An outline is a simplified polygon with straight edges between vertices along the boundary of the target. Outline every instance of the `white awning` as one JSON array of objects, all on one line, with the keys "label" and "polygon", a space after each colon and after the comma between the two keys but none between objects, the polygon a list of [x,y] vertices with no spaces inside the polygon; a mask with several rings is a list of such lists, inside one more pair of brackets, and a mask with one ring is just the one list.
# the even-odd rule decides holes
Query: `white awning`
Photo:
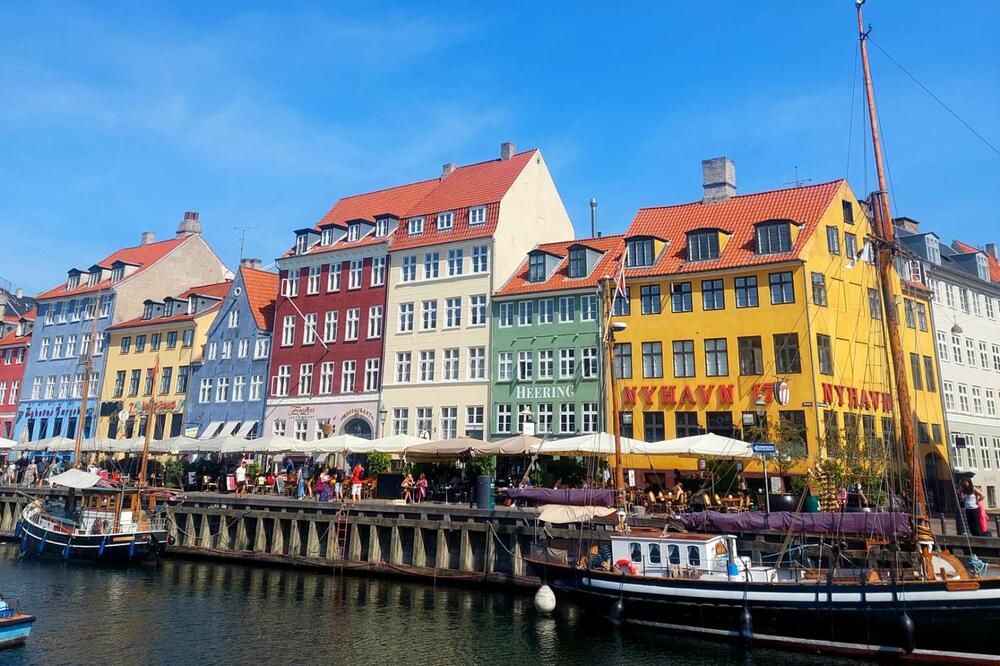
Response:
[{"label": "white awning", "polygon": [[47,480],[51,484],[76,489],[86,489],[91,488],[98,484],[101,480],[99,476],[80,469],[73,468],[67,471],[51,477]]},{"label": "white awning", "polygon": [[238,429],[235,434],[237,437],[241,437],[245,438],[249,436],[258,422],[254,420],[245,421],[240,424]]},{"label": "white awning", "polygon": [[229,436],[233,434],[239,424],[239,421],[227,421],[216,436],[221,437]]},{"label": "white awning", "polygon": [[218,429],[221,422],[219,421],[212,421],[206,426],[200,435],[198,439],[209,439],[213,437]]},{"label": "white awning", "polygon": [[0,438],[0,449],[12,449],[17,443],[13,440],[5,438]]}]

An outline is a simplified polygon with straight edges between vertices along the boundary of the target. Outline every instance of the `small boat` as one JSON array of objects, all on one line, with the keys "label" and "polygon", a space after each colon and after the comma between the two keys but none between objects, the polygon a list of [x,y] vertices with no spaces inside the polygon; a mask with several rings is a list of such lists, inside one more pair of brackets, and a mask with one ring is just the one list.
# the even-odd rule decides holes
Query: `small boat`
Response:
[{"label": "small boat", "polygon": [[17,646],[25,642],[30,633],[32,625],[36,619],[33,615],[26,614],[20,611],[19,603],[15,600],[6,600],[0,594],[0,649]]},{"label": "small boat", "polygon": [[99,476],[79,469],[71,469],[50,479],[51,485],[69,488],[69,496],[35,500],[26,506],[15,529],[23,556],[114,564],[140,563],[149,560],[156,561],[169,542],[164,513],[155,507],[156,494],[144,489],[113,486]]}]

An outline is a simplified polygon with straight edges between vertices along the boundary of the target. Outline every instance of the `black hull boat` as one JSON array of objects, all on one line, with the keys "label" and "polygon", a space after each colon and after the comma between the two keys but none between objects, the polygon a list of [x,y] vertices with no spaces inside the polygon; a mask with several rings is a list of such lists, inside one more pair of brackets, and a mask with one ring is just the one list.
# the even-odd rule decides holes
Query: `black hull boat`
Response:
[{"label": "black hull boat", "polygon": [[20,540],[20,550],[23,556],[74,562],[85,562],[118,565],[138,564],[148,561],[155,562],[164,551],[169,539],[167,531],[154,529],[127,533],[116,533],[84,535],[49,529],[27,517],[22,517],[15,530],[15,536]]}]

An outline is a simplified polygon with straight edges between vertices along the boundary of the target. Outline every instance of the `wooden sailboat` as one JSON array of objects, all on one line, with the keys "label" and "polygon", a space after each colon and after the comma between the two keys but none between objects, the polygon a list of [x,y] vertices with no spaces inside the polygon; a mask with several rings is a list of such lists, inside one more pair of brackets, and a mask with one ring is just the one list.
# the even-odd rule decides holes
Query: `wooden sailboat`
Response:
[{"label": "wooden sailboat", "polygon": [[[556,591],[608,615],[612,620],[719,638],[729,638],[802,650],[888,656],[933,661],[1000,662],[1000,613],[1000,578],[972,575],[957,558],[936,548],[928,519],[898,321],[898,278],[893,274],[896,248],[891,222],[862,12],[863,0],[857,0],[857,17],[871,129],[879,180],[873,203],[879,274],[905,457],[900,472],[911,482],[909,514],[883,514],[894,518],[874,536],[864,514],[855,514],[863,526],[841,523],[818,568],[762,566],[737,553],[737,540],[733,534],[683,533],[627,527],[621,493],[619,497],[619,528],[610,538],[610,550],[585,554],[578,563],[536,557],[532,563]],[[847,542],[860,543],[866,555],[850,559]],[[620,446],[616,446],[617,485],[622,490]],[[614,326],[606,327],[609,356],[614,352]],[[617,403],[612,421],[618,431]]]}]

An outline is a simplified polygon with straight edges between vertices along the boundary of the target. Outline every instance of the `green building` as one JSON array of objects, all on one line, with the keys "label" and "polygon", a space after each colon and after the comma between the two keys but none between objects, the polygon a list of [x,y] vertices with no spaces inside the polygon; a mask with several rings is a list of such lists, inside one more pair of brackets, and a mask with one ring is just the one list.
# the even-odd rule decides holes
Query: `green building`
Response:
[{"label": "green building", "polygon": [[605,386],[606,364],[602,349],[603,309],[602,280],[613,275],[624,247],[621,235],[544,244],[535,247],[510,279],[494,295],[492,303],[492,353],[490,438],[498,439],[526,431],[552,438],[560,438],[605,430]]}]

